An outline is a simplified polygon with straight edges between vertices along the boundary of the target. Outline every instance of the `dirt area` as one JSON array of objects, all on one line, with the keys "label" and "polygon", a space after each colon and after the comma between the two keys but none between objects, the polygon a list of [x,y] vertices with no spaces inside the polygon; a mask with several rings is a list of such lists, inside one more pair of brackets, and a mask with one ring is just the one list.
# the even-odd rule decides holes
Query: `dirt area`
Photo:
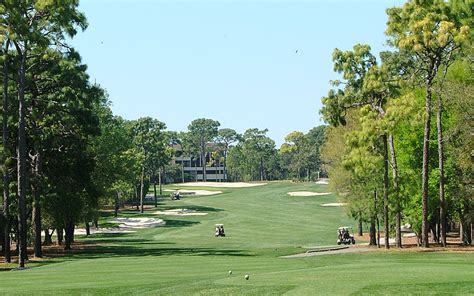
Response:
[{"label": "dirt area", "polygon": [[174,185],[182,187],[186,186],[189,187],[207,187],[226,188],[240,188],[253,187],[265,185],[268,183],[256,183],[236,182],[192,182],[188,183],[174,184]]},{"label": "dirt area", "polygon": [[186,195],[203,196],[213,195],[220,194],[223,192],[221,191],[216,191],[200,190],[196,190],[178,189],[174,190],[168,189],[163,191],[168,192],[178,192],[182,195]]},{"label": "dirt area", "polygon": [[315,196],[328,195],[332,193],[328,192],[314,192],[304,191],[301,191],[297,192],[288,192],[287,194],[291,196]]},{"label": "dirt area", "polygon": [[202,212],[198,212],[194,210],[186,209],[174,209],[170,210],[160,211],[154,212],[154,214],[159,215],[182,216],[203,216],[208,214],[209,213]]},{"label": "dirt area", "polygon": [[[310,249],[304,253],[302,253],[286,256],[282,256],[282,258],[300,258],[316,256],[327,255],[351,253],[373,252],[377,251],[382,252],[390,251],[393,252],[459,252],[474,253],[474,246],[467,246],[463,245],[458,241],[453,240],[453,241],[448,240],[448,245],[446,248],[441,246],[438,244],[430,244],[430,248],[421,248],[414,244],[410,244],[409,241],[404,241],[402,238],[403,244],[403,248],[401,249],[395,248],[393,245],[389,250],[385,250],[382,244],[380,248],[376,246],[360,245],[343,246],[325,247],[314,249]],[[383,242],[381,238],[381,245]]]},{"label": "dirt area", "polygon": [[[430,251],[451,251],[470,252],[474,252],[474,246],[468,246],[462,245],[460,240],[456,233],[452,233],[448,234],[447,241],[448,246],[445,248],[438,244],[431,241],[431,235],[430,238],[430,248],[420,248],[417,243],[417,236],[413,233],[402,233],[402,244],[403,248],[401,250],[394,247],[395,243],[395,239],[391,237],[390,239],[391,249],[393,250],[413,252]],[[361,237],[356,233],[354,237],[357,243],[362,241],[369,242],[369,233],[364,233]],[[380,242],[383,247],[384,241],[385,233],[381,231],[380,234]],[[363,243],[366,245],[369,243]]]}]

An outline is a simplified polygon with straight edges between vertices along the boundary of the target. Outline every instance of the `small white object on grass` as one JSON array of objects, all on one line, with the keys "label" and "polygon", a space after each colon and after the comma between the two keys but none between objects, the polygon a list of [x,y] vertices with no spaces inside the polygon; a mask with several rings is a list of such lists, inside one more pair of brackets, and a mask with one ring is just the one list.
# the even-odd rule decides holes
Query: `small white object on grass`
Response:
[{"label": "small white object on grass", "polygon": [[249,275],[245,275],[245,279],[248,280],[249,280]]},{"label": "small white object on grass", "polygon": [[232,270],[229,270],[228,274],[229,273],[230,276],[232,274]]}]

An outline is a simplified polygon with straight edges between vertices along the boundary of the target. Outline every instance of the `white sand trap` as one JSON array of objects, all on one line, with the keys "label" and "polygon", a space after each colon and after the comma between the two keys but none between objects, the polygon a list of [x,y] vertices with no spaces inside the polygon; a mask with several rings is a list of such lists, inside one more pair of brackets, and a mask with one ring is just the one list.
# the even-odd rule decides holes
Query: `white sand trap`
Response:
[{"label": "white sand trap", "polygon": [[321,204],[321,206],[326,207],[339,207],[347,205],[347,203],[327,203],[325,204]]},{"label": "white sand trap", "polygon": [[208,214],[209,213],[202,212],[198,212],[194,210],[186,209],[171,209],[173,210],[160,211],[154,212],[154,214],[159,215],[181,216],[203,216]]},{"label": "white sand trap", "polygon": [[174,184],[175,186],[202,187],[207,187],[226,188],[238,188],[253,187],[265,185],[268,183],[256,183],[236,182],[192,182],[188,183]]},{"label": "white sand trap", "polygon": [[112,223],[119,223],[118,227],[120,228],[131,229],[139,229],[150,228],[159,226],[163,226],[167,223],[161,219],[151,218],[115,218],[109,221]]},{"label": "white sand trap", "polygon": [[329,192],[330,193],[324,192],[314,192],[304,191],[301,191],[297,192],[288,192],[287,194],[291,196],[320,196],[332,194]]},{"label": "white sand trap", "polygon": [[329,179],[321,179],[317,181],[314,183],[321,185],[328,185],[329,183]]},{"label": "white sand trap", "polygon": [[[136,231],[123,228],[114,227],[108,228],[98,228],[98,229],[90,227],[90,234],[111,234],[128,233],[132,233],[136,232]],[[75,230],[75,234],[80,235],[86,235],[86,229],[82,228],[76,228]]]},{"label": "white sand trap", "polygon": [[220,194],[223,192],[221,191],[217,191],[199,190],[190,190],[184,189],[172,190],[168,189],[163,191],[170,192],[178,192],[181,194],[189,194],[199,196],[206,196]]},{"label": "white sand trap", "polygon": [[[166,224],[165,220],[153,218],[114,218],[108,222],[119,224],[117,226],[108,228],[90,228],[90,234],[111,234],[128,233],[132,233],[136,232],[136,229],[152,228],[153,227],[162,226]],[[75,228],[75,234],[80,235],[86,235],[86,230],[83,228]]]}]

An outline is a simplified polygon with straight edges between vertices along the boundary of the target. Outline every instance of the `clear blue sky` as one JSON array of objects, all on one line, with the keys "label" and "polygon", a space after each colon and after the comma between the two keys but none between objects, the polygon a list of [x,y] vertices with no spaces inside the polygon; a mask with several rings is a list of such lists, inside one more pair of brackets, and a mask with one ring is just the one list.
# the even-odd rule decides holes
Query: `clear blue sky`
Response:
[{"label": "clear blue sky", "polygon": [[88,18],[89,28],[83,33],[79,33],[72,42],[88,65],[91,78],[104,87],[109,93],[114,113],[128,119],[150,116],[165,122],[170,130],[183,131],[193,119],[204,117],[218,120],[222,127],[235,128],[239,133],[253,127],[269,129],[269,134],[280,146],[285,135],[295,130],[306,132],[313,127],[322,124],[319,112],[321,105],[320,99],[329,89],[329,80],[338,77],[333,73],[331,55],[334,48],[349,49],[356,43],[369,43],[376,53],[383,49],[386,42],[384,34],[386,19],[385,9],[403,2],[394,0],[368,1],[244,1],[221,0],[223,1],[82,0],[80,6]]}]

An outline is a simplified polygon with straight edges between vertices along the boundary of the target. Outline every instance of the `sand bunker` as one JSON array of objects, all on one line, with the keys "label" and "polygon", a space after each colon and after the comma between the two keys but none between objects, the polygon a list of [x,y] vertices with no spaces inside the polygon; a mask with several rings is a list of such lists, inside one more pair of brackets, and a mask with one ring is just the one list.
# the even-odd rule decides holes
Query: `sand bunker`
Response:
[{"label": "sand bunker", "polygon": [[235,182],[192,182],[188,183],[175,184],[176,186],[201,187],[207,187],[226,188],[239,188],[252,187],[265,185],[268,183],[255,183]]},{"label": "sand bunker", "polygon": [[321,206],[326,207],[339,207],[347,205],[346,203],[327,203],[325,204],[321,204]]},{"label": "sand bunker", "polygon": [[[108,221],[112,223],[117,223],[118,225],[113,227],[107,228],[90,228],[90,234],[108,234],[131,233],[136,232],[136,229],[152,228],[153,227],[162,226],[167,223],[161,219],[151,218],[115,218]],[[75,228],[75,234],[80,235],[86,235],[86,230],[83,228]]]},{"label": "sand bunker", "polygon": [[115,218],[109,221],[109,222],[114,223],[119,223],[118,227],[120,228],[131,229],[139,229],[150,228],[164,225],[167,223],[161,219],[151,218],[147,218],[143,217],[141,218]]},{"label": "sand bunker", "polygon": [[163,191],[170,192],[178,192],[181,194],[187,195],[187,194],[191,195],[200,196],[204,196],[220,194],[223,192],[221,191],[217,191],[199,190],[188,190],[184,189],[172,190],[168,189]]},{"label": "sand bunker", "polygon": [[186,209],[174,209],[170,210],[160,211],[154,212],[154,214],[159,215],[182,216],[203,216],[208,214],[209,213],[202,212],[198,212],[194,210]]},{"label": "sand bunker", "polygon": [[314,192],[304,191],[300,191],[298,192],[288,192],[287,194],[291,196],[317,196],[328,195],[332,193],[320,192]]},{"label": "sand bunker", "polygon": [[[90,228],[90,234],[109,234],[128,233],[133,233],[137,231],[125,229],[125,228],[112,227],[110,228],[97,228],[99,229],[94,228]],[[75,230],[75,234],[78,235],[85,235],[87,234],[86,229],[82,228],[76,228]]]},{"label": "sand bunker", "polygon": [[329,179],[321,179],[317,181],[314,183],[321,185],[328,185],[329,183]]}]

